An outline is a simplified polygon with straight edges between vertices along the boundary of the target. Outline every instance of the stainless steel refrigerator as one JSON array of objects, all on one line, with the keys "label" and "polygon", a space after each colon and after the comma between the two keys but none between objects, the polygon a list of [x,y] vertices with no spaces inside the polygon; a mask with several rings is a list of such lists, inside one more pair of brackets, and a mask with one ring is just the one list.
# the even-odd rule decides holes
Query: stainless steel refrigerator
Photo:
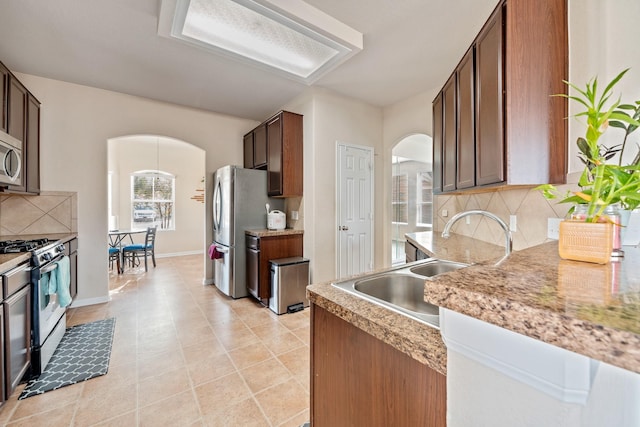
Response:
[{"label": "stainless steel refrigerator", "polygon": [[218,169],[214,174],[213,217],[213,235],[216,252],[214,256],[214,282],[217,288],[227,295],[234,298],[240,298],[248,295],[246,283],[246,258],[245,229],[267,229],[267,217],[266,204],[270,204],[270,209],[284,210],[284,200],[267,197],[267,172],[262,170],[245,169],[238,166],[229,165]]}]

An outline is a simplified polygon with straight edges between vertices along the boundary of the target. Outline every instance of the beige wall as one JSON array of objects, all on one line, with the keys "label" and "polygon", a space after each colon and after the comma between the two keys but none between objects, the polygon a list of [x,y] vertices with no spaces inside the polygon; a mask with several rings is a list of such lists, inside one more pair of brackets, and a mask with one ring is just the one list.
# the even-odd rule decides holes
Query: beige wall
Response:
[{"label": "beige wall", "polygon": [[385,244],[377,248],[383,260],[383,266],[391,266],[391,242],[392,236],[391,217],[391,183],[392,169],[391,160],[393,147],[407,136],[414,134],[426,134],[432,137],[432,101],[437,93],[435,88],[434,90],[421,93],[415,96],[384,109],[383,143],[382,156],[384,160],[382,173],[384,177],[382,185],[382,191],[378,191],[379,196],[384,199],[384,207],[381,212],[382,222],[385,226],[381,228]]},{"label": "beige wall", "polygon": [[[304,256],[310,259],[311,281],[316,283],[333,279],[337,276],[336,268],[337,228],[336,217],[337,213],[336,196],[336,157],[337,143],[349,144],[372,147],[374,152],[374,184],[376,189],[382,188],[385,179],[383,163],[380,154],[382,150],[382,110],[352,99],[342,97],[321,89],[314,89],[287,105],[287,109],[304,115],[304,197],[302,201],[304,214]],[[384,199],[378,190],[374,195],[374,260],[375,268],[384,264],[382,253],[377,249],[384,246],[384,225],[381,213],[385,208]]]},{"label": "beige wall", "polygon": [[[76,192],[78,196],[78,230],[81,255],[78,265],[79,292],[78,305],[107,301],[108,297],[108,260],[106,256],[108,219],[107,214],[107,139],[126,135],[149,134],[169,136],[192,144],[206,151],[205,165],[208,195],[211,191],[212,172],[222,165],[242,163],[242,135],[256,125],[255,121],[241,119],[93,88],[18,73],[19,78],[42,103],[41,118],[41,184],[43,190]],[[212,239],[210,215],[205,215],[205,230],[207,243]],[[212,278],[211,263],[206,261],[203,248],[203,264],[207,266],[202,278]],[[209,210],[211,200],[207,196],[204,210]]]},{"label": "beige wall", "polygon": [[[570,81],[581,87],[594,76],[598,76],[601,89],[623,69],[631,68],[614,90],[615,97],[623,95],[622,101],[640,100],[640,28],[637,21],[640,16],[640,0],[569,0],[570,30]],[[570,171],[582,170],[582,165],[577,158],[576,137],[584,134],[584,123],[574,119],[570,120]],[[619,144],[621,131],[612,129],[602,138],[606,145]],[[633,146],[626,149],[625,159],[632,160],[636,152],[633,148],[640,142],[640,131],[636,131],[632,140]],[[570,103],[570,115],[577,112],[577,103]]]},{"label": "beige wall", "polygon": [[[158,228],[156,243],[156,252],[159,256],[201,253],[205,243],[205,201],[194,197],[204,195],[204,182],[201,182],[205,175],[204,169],[205,155],[204,150],[190,144],[170,138],[145,135],[117,138],[109,140],[109,173],[113,175],[112,208],[110,215],[117,216],[120,229],[137,228],[144,228],[149,224],[144,222],[132,223],[131,188],[131,174],[138,171],[158,169],[175,176],[175,190],[174,229],[165,230]],[[139,235],[137,240],[142,241],[144,235]]]}]

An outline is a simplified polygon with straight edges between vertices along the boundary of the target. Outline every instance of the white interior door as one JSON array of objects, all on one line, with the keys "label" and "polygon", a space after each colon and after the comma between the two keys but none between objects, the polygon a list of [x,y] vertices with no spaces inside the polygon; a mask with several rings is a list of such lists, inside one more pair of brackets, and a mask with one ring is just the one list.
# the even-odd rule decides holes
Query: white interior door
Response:
[{"label": "white interior door", "polygon": [[367,147],[338,144],[337,196],[338,216],[338,231],[337,269],[338,277],[345,277],[369,271],[373,269],[373,150]]}]

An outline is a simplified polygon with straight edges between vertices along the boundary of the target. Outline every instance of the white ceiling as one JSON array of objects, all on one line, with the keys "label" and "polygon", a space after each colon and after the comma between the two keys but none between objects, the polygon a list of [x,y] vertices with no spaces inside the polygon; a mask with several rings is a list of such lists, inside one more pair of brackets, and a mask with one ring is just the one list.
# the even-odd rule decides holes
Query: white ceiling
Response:
[{"label": "white ceiling", "polygon": [[[157,35],[157,28],[160,0],[0,0],[0,60],[13,71],[115,91],[259,121],[264,119],[306,89],[305,85]],[[422,92],[441,87],[499,0],[306,0],[312,5],[364,34],[364,50],[313,84],[379,107],[388,106]]]}]

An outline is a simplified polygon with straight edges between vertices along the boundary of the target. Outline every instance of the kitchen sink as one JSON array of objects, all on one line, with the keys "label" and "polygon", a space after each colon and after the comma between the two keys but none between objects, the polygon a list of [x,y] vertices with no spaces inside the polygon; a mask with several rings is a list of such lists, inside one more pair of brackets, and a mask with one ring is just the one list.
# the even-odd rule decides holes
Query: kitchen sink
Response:
[{"label": "kitchen sink", "polygon": [[427,259],[392,268],[384,272],[333,283],[334,286],[359,297],[415,319],[435,328],[439,328],[439,307],[424,301],[424,289],[425,281],[432,277],[469,266],[466,264],[436,259]]},{"label": "kitchen sink", "polygon": [[432,277],[441,274],[456,270],[467,266],[468,265],[459,263],[442,260],[438,260],[435,262],[429,262],[409,268],[410,271],[415,274],[426,277]]}]

